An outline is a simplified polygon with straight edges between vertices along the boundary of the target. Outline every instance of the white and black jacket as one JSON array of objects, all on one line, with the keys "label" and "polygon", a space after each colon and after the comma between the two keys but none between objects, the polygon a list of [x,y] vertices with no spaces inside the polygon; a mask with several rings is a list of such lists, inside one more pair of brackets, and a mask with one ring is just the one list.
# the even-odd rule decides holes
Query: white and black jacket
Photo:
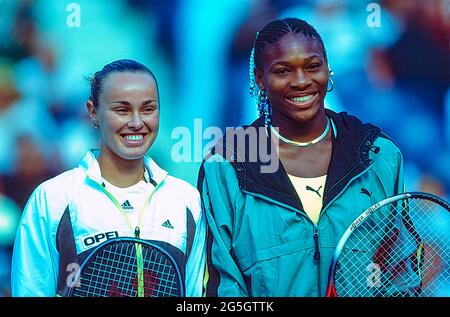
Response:
[{"label": "white and black jacket", "polygon": [[[108,239],[116,237],[134,237],[135,229],[129,223],[120,206],[102,184],[100,169],[96,157],[99,153],[95,150],[88,152],[78,166],[51,179],[38,186],[27,202],[17,233],[14,247],[12,265],[12,296],[55,296],[64,294],[67,285],[66,281],[73,263],[81,264],[93,248]],[[147,200],[140,217],[140,238],[151,241],[164,247],[178,263],[185,282],[186,296],[202,296],[206,251],[205,239],[206,229],[205,217],[201,209],[199,193],[195,188],[183,180],[170,176],[149,157],[145,155],[144,164],[148,172],[147,183],[155,189]]]}]

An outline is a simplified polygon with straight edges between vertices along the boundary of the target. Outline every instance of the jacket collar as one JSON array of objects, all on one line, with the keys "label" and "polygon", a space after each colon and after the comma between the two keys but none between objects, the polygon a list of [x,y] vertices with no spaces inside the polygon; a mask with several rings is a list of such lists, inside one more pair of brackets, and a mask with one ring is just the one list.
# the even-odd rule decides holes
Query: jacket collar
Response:
[{"label": "jacket collar", "polygon": [[[380,134],[380,129],[370,124],[364,124],[358,119],[345,113],[339,113],[326,109],[326,114],[332,120],[333,132],[332,142],[333,147],[331,160],[326,179],[323,206],[324,208],[342,191],[350,180],[365,170],[372,162],[369,158],[369,153],[374,141]],[[257,153],[249,153],[246,145],[236,145],[231,149],[229,143],[223,141],[212,150],[213,155],[221,146],[221,155],[234,167],[239,183],[240,188],[244,191],[259,195],[289,206],[296,209],[303,209],[299,198],[287,174],[274,149],[271,148],[271,143],[265,132],[263,119],[259,118],[250,125],[256,128],[259,141],[265,138],[259,134],[264,133],[271,159],[278,160],[279,167],[274,173],[268,174],[261,173],[261,168],[266,165],[267,157],[263,158]],[[254,163],[250,159],[251,154],[256,154],[258,159]],[[243,127],[243,132],[249,127]]]},{"label": "jacket collar", "polygon": [[[101,184],[102,182],[101,171],[97,159],[101,151],[97,149],[92,149],[86,153],[84,157],[79,164],[79,168],[85,171],[87,176],[92,179]],[[146,179],[146,181],[151,183],[155,186],[164,180],[168,173],[157,165],[148,155],[144,155],[144,165],[146,172],[144,175]]]}]

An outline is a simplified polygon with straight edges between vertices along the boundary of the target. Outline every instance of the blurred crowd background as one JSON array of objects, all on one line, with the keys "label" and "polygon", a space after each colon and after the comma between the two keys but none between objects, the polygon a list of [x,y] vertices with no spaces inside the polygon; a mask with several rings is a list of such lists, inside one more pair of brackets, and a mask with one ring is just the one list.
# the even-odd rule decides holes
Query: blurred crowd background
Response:
[{"label": "blurred crowd background", "polygon": [[[404,154],[406,190],[423,190],[447,198],[450,188],[450,0],[444,0],[216,0],[55,0],[0,0],[0,296],[9,296],[10,265],[14,235],[28,197],[39,183],[63,171],[74,167],[88,149],[98,147],[96,134],[88,119],[85,103],[89,95],[89,78],[104,65],[116,59],[131,58],[146,64],[155,74],[159,84],[161,104],[161,126],[158,138],[149,153],[163,168],[195,185],[200,161],[193,159],[183,163],[171,154],[172,146],[180,140],[170,136],[175,127],[187,127],[195,138],[202,135],[194,132],[194,119],[201,119],[202,130],[212,125],[223,129],[251,123],[256,117],[256,107],[248,92],[248,58],[256,31],[269,21],[278,17],[299,17],[311,23],[320,33],[325,43],[330,65],[334,72],[335,89],[327,96],[326,106],[336,111],[346,111],[381,127],[395,142]],[[209,139],[193,142],[192,154]],[[378,6],[380,10],[378,25],[374,14]]]}]

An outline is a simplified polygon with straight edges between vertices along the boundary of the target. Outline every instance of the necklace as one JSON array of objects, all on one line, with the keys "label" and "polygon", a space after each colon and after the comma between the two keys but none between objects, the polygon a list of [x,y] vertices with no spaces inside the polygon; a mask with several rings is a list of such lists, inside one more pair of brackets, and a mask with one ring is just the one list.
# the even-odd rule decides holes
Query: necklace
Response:
[{"label": "necklace", "polygon": [[323,140],[328,133],[330,129],[331,123],[330,125],[330,120],[327,116],[327,124],[322,134],[316,138],[308,142],[298,142],[290,140],[284,137],[276,131],[276,130],[271,124],[270,126],[271,130],[274,135],[285,143],[301,147],[307,147],[315,144]]}]

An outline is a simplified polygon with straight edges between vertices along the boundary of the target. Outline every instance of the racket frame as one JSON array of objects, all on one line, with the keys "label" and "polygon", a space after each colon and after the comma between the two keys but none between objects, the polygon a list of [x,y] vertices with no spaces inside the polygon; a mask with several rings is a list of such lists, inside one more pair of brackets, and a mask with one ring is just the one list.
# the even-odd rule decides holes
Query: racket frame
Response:
[{"label": "racket frame", "polygon": [[389,197],[375,204],[368,208],[359,215],[345,231],[339,240],[334,252],[331,262],[328,278],[326,297],[338,297],[335,287],[334,279],[338,261],[343,248],[353,231],[357,228],[376,211],[380,208],[396,201],[414,198],[429,200],[440,205],[450,211],[450,204],[439,197],[430,193],[420,192],[407,192]]},{"label": "racket frame", "polygon": [[71,297],[76,289],[82,286],[77,286],[84,268],[89,264],[91,259],[96,256],[98,252],[111,244],[124,242],[133,243],[136,251],[137,271],[136,273],[138,281],[137,286],[137,297],[143,297],[143,268],[142,249],[142,245],[146,245],[157,250],[165,255],[173,264],[177,276],[180,282],[179,284],[180,288],[180,297],[184,297],[185,293],[183,281],[181,273],[176,261],[174,259],[165,249],[151,242],[139,238],[127,237],[116,237],[108,240],[95,247],[91,253],[86,258],[76,272],[71,283],[66,288],[65,297]]}]

